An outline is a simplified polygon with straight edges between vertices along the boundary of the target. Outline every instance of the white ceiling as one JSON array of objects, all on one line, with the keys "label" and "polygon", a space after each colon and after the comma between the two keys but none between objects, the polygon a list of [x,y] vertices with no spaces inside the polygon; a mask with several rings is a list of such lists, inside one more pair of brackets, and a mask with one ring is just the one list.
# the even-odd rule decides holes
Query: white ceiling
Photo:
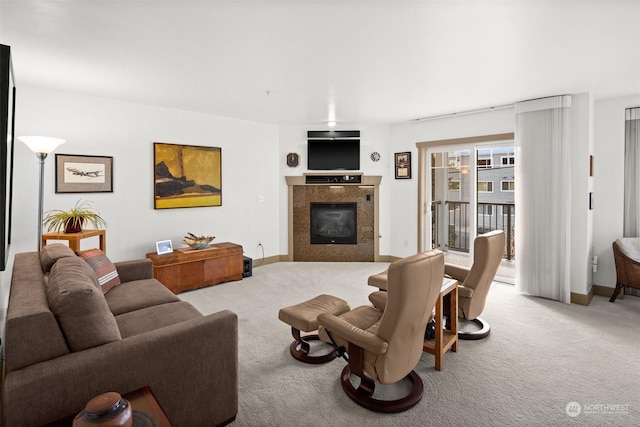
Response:
[{"label": "white ceiling", "polygon": [[496,106],[526,99],[559,94],[589,92],[598,98],[640,93],[640,1],[528,1],[520,0],[419,1],[303,0],[275,1],[159,0],[113,1],[16,1],[0,0],[0,43],[11,45],[17,85],[35,86],[275,124],[325,124],[333,112],[340,126],[352,123],[395,123],[430,116]]}]

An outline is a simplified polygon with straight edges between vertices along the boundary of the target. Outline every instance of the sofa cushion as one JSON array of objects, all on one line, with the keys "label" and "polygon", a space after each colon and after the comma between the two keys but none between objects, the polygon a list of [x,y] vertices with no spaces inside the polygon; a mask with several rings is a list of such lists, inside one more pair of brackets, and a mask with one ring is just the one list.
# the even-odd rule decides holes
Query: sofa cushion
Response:
[{"label": "sofa cushion", "polygon": [[94,271],[100,286],[104,294],[105,294],[121,283],[116,267],[106,255],[99,249],[96,248],[77,252],[77,255],[84,259]]},{"label": "sofa cushion", "polygon": [[163,285],[155,279],[146,279],[127,282],[125,282],[117,286],[105,295],[106,300],[111,311],[116,316],[125,313],[156,305],[180,301],[180,299],[176,296]]},{"label": "sofa cushion", "polygon": [[5,368],[8,373],[39,362],[43,362],[60,356],[70,352],[59,325],[48,304],[46,289],[43,284],[44,274],[40,267],[39,252],[17,253],[14,260],[5,327],[5,337],[2,342],[2,346],[5,353]]},{"label": "sofa cushion", "polygon": [[47,297],[50,309],[56,317],[71,351],[78,351],[97,346],[121,339],[117,323],[97,283],[93,272],[84,260],[78,257],[60,258],[51,269],[47,289]]},{"label": "sofa cushion", "polygon": [[171,303],[158,305],[122,314],[116,317],[120,332],[123,339],[129,337],[155,330],[195,318],[202,317],[201,313],[189,303],[185,301],[180,301]]},{"label": "sofa cushion", "polygon": [[46,245],[40,249],[40,261],[43,272],[48,273],[55,262],[59,259],[65,257],[76,257],[74,251],[67,246],[59,243],[54,244]]}]

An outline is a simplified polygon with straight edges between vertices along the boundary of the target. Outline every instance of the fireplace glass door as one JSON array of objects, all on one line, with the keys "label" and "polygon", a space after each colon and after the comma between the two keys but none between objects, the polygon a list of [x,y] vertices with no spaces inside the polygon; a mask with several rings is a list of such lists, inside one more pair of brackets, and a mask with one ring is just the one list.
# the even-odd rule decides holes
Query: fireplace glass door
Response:
[{"label": "fireplace glass door", "polygon": [[310,244],[357,244],[357,203],[310,203],[311,212],[310,219]]}]

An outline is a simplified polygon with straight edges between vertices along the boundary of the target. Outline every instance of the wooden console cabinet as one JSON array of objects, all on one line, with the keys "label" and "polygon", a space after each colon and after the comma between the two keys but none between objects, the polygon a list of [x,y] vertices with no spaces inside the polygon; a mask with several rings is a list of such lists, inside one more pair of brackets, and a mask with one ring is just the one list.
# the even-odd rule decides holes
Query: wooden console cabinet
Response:
[{"label": "wooden console cabinet", "polygon": [[152,260],[154,277],[162,283],[175,294],[186,291],[230,281],[241,280],[243,271],[243,250],[241,245],[230,243],[218,243],[201,250],[193,250],[189,248],[178,249],[169,254],[158,255],[157,253],[148,253],[146,257]]}]

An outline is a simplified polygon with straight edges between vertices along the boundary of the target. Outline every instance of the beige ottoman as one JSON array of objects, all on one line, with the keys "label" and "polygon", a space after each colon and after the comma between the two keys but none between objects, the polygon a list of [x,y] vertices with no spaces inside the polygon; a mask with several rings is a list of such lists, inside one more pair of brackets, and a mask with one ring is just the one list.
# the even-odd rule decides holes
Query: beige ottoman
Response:
[{"label": "beige ottoman", "polygon": [[322,313],[330,313],[337,316],[346,312],[350,309],[346,301],[330,295],[322,294],[310,300],[291,306],[280,309],[278,317],[282,321],[290,325],[294,340],[290,347],[290,352],[294,358],[303,362],[315,364],[328,362],[336,358],[336,354],[335,349],[329,353],[317,356],[313,356],[309,355],[310,347],[308,341],[319,340],[318,334],[313,334],[301,336],[300,331],[309,332],[316,331],[318,328],[317,316]]}]

